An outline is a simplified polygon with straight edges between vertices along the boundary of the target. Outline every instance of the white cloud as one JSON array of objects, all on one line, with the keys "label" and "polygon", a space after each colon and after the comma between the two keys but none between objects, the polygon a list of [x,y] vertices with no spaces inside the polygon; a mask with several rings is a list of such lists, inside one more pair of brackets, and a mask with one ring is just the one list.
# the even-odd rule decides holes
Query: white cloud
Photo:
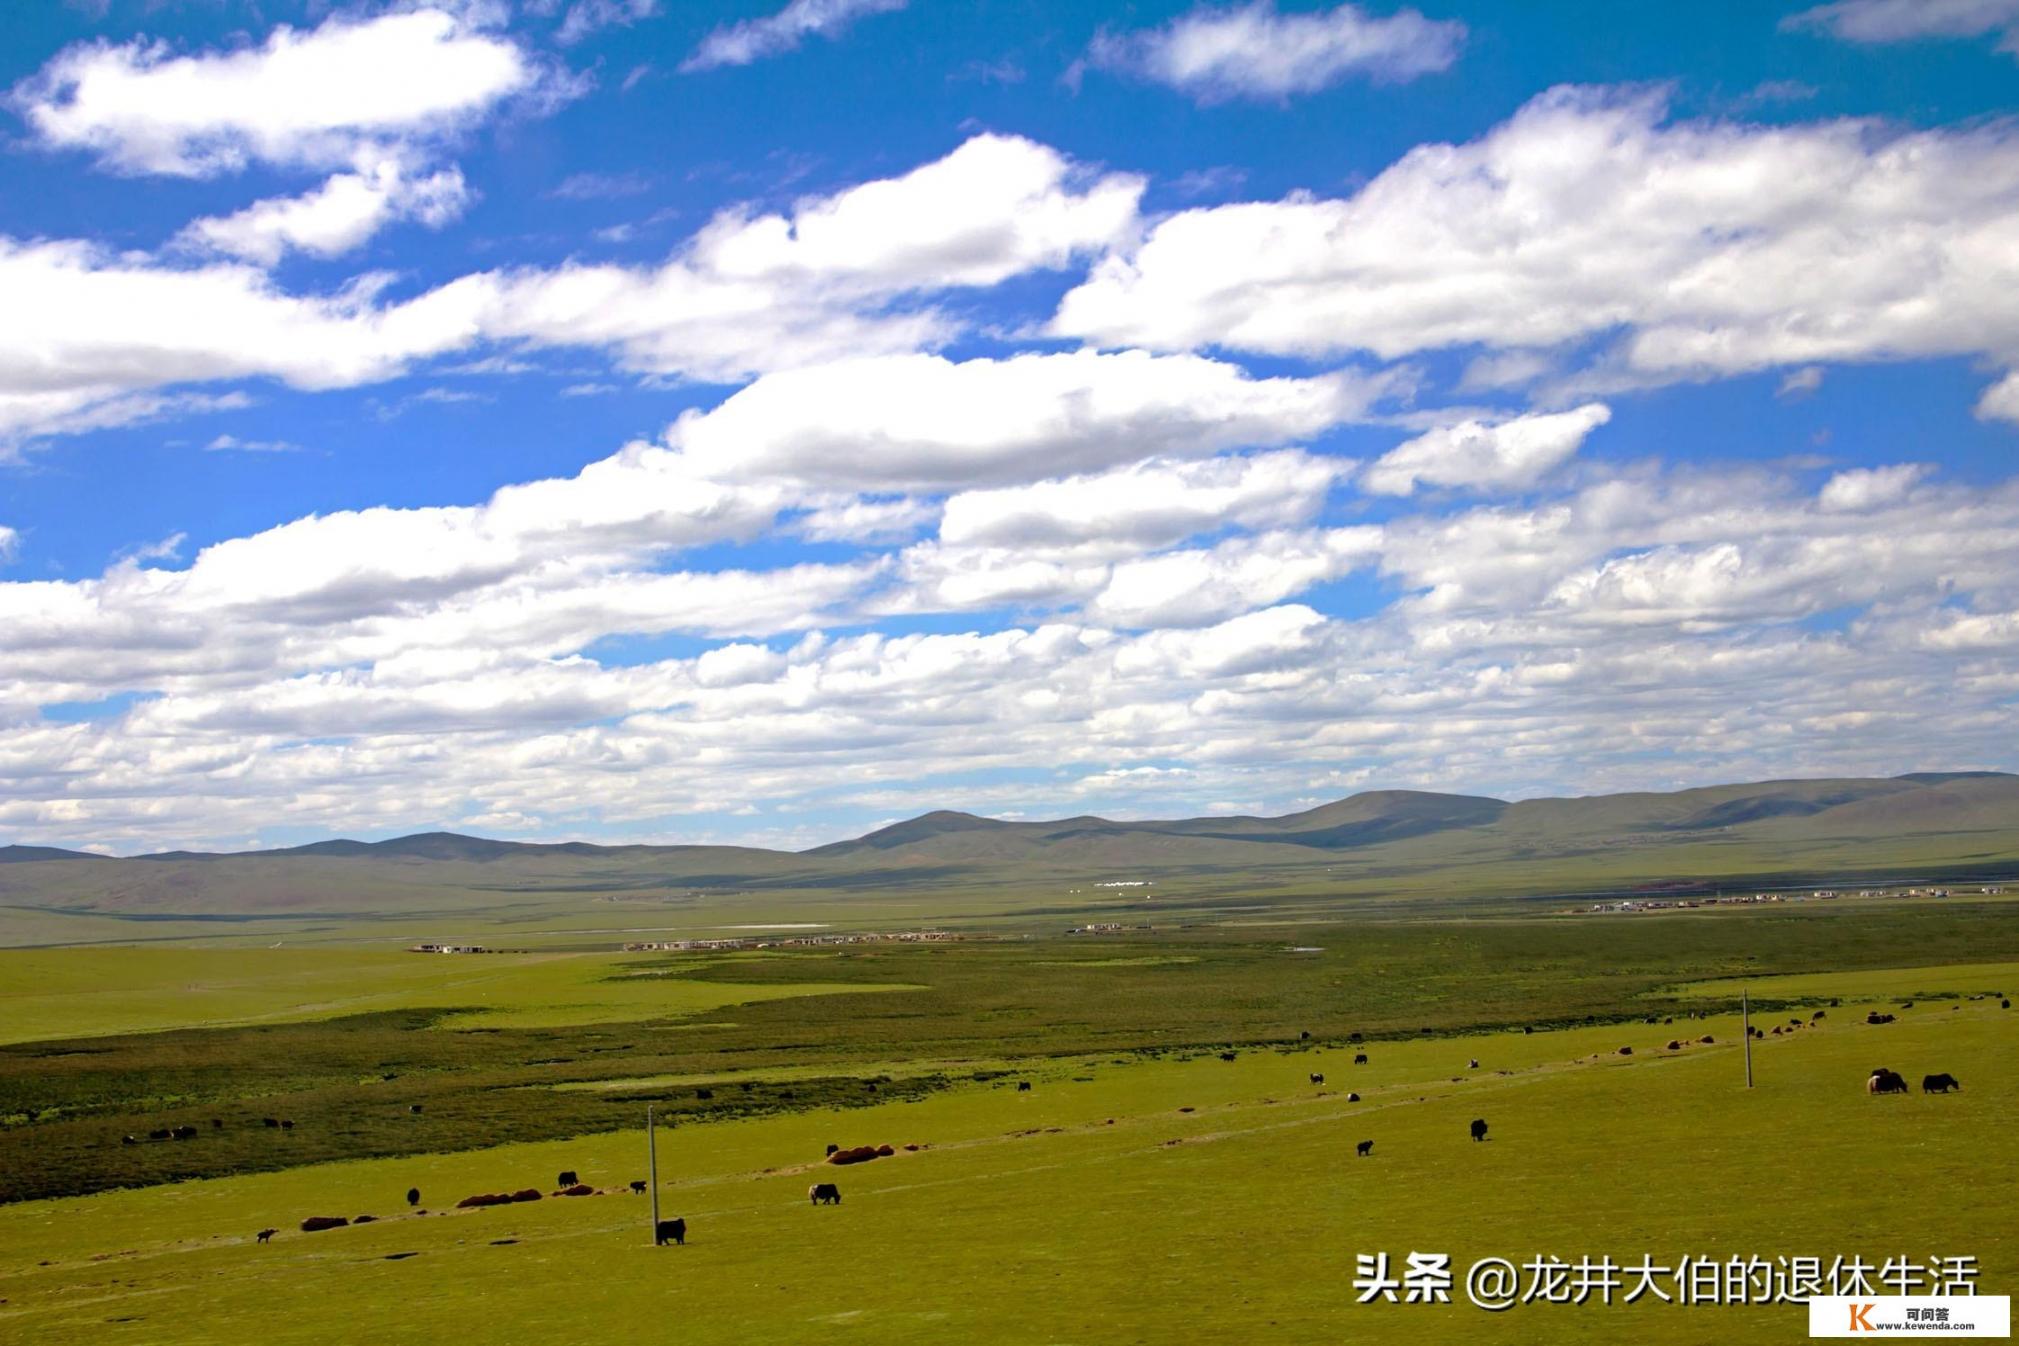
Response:
[{"label": "white cloud", "polygon": [[1812,394],[1821,388],[1825,378],[1823,367],[1811,365],[1791,371],[1783,377],[1777,389],[1777,396],[1784,398],[1797,398]]},{"label": "white cloud", "polygon": [[1382,537],[1381,529],[1365,526],[1232,538],[1209,549],[1180,550],[1118,564],[1107,583],[1085,606],[1090,618],[1128,628],[1180,628],[1210,625],[1289,599],[1318,584],[1343,577],[1377,559]]},{"label": "white cloud", "polygon": [[[293,295],[253,269],[222,264],[182,269],[76,242],[0,242],[0,437],[52,434],[159,414],[174,404],[163,386],[272,376],[299,388],[349,387],[398,376],[417,361],[486,343],[609,348],[632,370],[724,381],[842,355],[910,351],[951,338],[964,324],[922,301],[947,290],[987,287],[1032,271],[1060,267],[1133,231],[1142,180],[1122,174],[1095,175],[1046,147],[1012,137],[983,135],[904,175],[801,201],[788,213],[723,212],[659,268],[570,265],[471,274],[400,303],[379,302],[387,276],[367,276],[333,296]],[[370,213],[332,211],[321,194],[197,226],[206,238],[266,258],[288,243],[340,247],[371,225]],[[402,183],[398,200],[425,219],[451,203],[459,176]]]},{"label": "white cloud", "polygon": [[1920,39],[1974,37],[1996,32],[2001,35],[2001,49],[2019,53],[2019,0],[1839,0],[1791,15],[1781,22],[1784,29],[1815,29],[1827,32],[1843,40],[1868,44],[1888,44]]},{"label": "white cloud", "polygon": [[1314,92],[1355,74],[1383,81],[1404,81],[1451,67],[1465,37],[1465,25],[1455,21],[1434,21],[1409,8],[1379,18],[1348,2],[1331,9],[1285,15],[1277,12],[1272,0],[1254,0],[1236,9],[1198,8],[1159,28],[1128,33],[1100,32],[1087,54],[1090,63],[1165,84],[1208,104],[1237,98],[1276,99]]},{"label": "white cloud", "polygon": [[[1530,505],[1399,516],[1379,529],[1276,529],[1096,567],[1094,609],[1033,627],[910,636],[806,634],[785,650],[735,634],[738,624],[788,630],[843,613],[876,577],[875,564],[681,576],[640,565],[666,524],[638,525],[631,502],[689,494],[639,476],[669,463],[612,461],[603,482],[540,484],[527,500],[405,519],[309,520],[227,559],[208,549],[183,571],[118,567],[88,584],[0,583],[0,620],[13,639],[0,682],[0,831],[54,841],[177,844],[275,826],[374,832],[515,814],[546,836],[593,826],[683,832],[667,818],[761,798],[790,815],[832,799],[894,812],[987,799],[992,810],[1048,810],[1073,783],[1127,764],[1158,763],[1157,814],[1238,798],[1283,808],[1383,782],[1495,792],[1660,786],[1684,779],[1896,771],[1902,761],[1975,761],[2008,712],[2019,640],[2019,498],[2012,483],[1952,485],[1928,478],[1847,512],[1790,479],[1753,470],[1616,473]],[[1370,616],[1346,620],[1268,594],[1376,559],[1404,596]],[[623,666],[580,652],[612,633],[671,627],[723,641],[697,657]],[[37,720],[36,704],[155,691],[123,714],[85,725]],[[609,560],[581,568],[533,529],[543,522]],[[943,779],[1010,768],[1019,782],[961,792]],[[1862,612],[1842,635],[1801,629],[1808,616]],[[429,560],[475,549],[504,579]]]},{"label": "white cloud", "polygon": [[1151,459],[1101,474],[1076,476],[1011,487],[962,491],[947,500],[938,534],[942,546],[1006,548],[1031,553],[1056,548],[1130,551],[1171,545],[1199,533],[1226,528],[1267,529],[1300,525],[1318,512],[1332,483],[1353,464],[1288,450],[1243,457],[1221,457],[1192,462]]},{"label": "white cloud", "polygon": [[565,45],[580,41],[602,28],[629,26],[656,15],[658,11],[658,0],[577,0],[569,8],[555,34],[556,40]]},{"label": "white cloud", "polygon": [[376,306],[368,289],[317,297],[288,296],[258,270],[230,264],[176,270],[70,242],[18,243],[0,237],[0,287],[9,297],[0,325],[0,436],[59,433],[163,414],[178,407],[242,404],[244,395],[162,394],[163,386],[272,376],[302,389],[341,387],[393,376],[412,360],[468,344],[477,333],[473,315],[455,292],[438,291],[401,304]]},{"label": "white cloud", "polygon": [[1432,430],[1395,448],[1367,469],[1361,481],[1366,490],[1378,494],[1409,495],[1420,485],[1497,489],[1526,488],[1575,454],[1587,436],[1610,419],[1610,408],[1594,402],[1568,412],[1521,415],[1497,422],[1470,420]]},{"label": "white cloud", "polygon": [[1133,231],[1142,180],[1124,174],[1093,175],[1047,147],[1014,137],[980,134],[944,157],[910,172],[799,202],[789,215],[727,212],[717,216],[668,262],[654,269],[572,264],[554,270],[486,273],[450,285],[478,306],[485,336],[540,344],[613,346],[631,369],[722,381],[851,353],[888,353],[939,344],[959,329],[959,322],[933,309],[898,303],[906,298],[950,289],[992,286],[1021,273],[1060,267]]},{"label": "white cloud", "polygon": [[476,28],[445,10],[420,8],[363,18],[336,15],[311,32],[280,26],[261,44],[227,52],[177,55],[163,42],[97,43],[69,47],[12,92],[13,102],[45,147],[90,150],[109,166],[126,171],[206,176],[251,162],[322,165],[349,160],[362,146],[390,140],[412,143],[456,132],[508,97],[529,92],[541,74],[527,54],[508,38]]},{"label": "white cloud", "polygon": [[1981,419],[2001,419],[2019,424],[2019,371],[2006,374],[2003,378],[1986,390],[1975,407],[1975,414]]},{"label": "white cloud", "polygon": [[410,218],[436,229],[460,216],[472,196],[460,171],[451,167],[416,177],[409,174],[395,157],[382,156],[355,171],[334,175],[313,191],[296,197],[263,200],[231,215],[198,219],[185,228],[178,241],[271,268],[291,249],[327,259],[356,249],[393,221]]},{"label": "white cloud", "polygon": [[836,362],[765,376],[708,412],[687,413],[672,429],[668,440],[711,473],[754,480],[786,480],[863,490],[935,490],[1099,469],[1153,455],[1206,457],[1229,449],[1277,445],[1313,436],[1361,415],[1387,384],[1343,372],[1308,378],[1251,379],[1239,367],[1194,356],[1079,352],[951,362],[938,356],[905,355]]},{"label": "white cloud", "polygon": [[1863,511],[1900,502],[1914,485],[1929,474],[1928,466],[1920,464],[1897,464],[1877,468],[1848,470],[1836,473],[1826,483],[1818,496],[1823,509],[1838,511]]},{"label": "white cloud", "polygon": [[793,0],[782,10],[770,16],[723,26],[712,31],[680,68],[690,72],[725,66],[739,66],[794,50],[809,36],[835,36],[862,17],[905,9],[909,0]]},{"label": "white cloud", "polygon": [[809,511],[796,525],[796,532],[810,542],[835,542],[886,543],[908,539],[937,517],[938,509],[930,503],[905,497],[887,500],[853,497],[821,505]]},{"label": "white cloud", "polygon": [[261,453],[300,452],[303,446],[284,440],[248,440],[229,434],[219,434],[203,446],[205,451],[214,452],[228,451]]},{"label": "white cloud", "polygon": [[2019,308],[2003,301],[2019,282],[2019,129],[2007,123],[1908,133],[1849,119],[1782,126],[1666,121],[1662,100],[1646,92],[1565,87],[1536,98],[1507,123],[1468,145],[1420,145],[1346,199],[1306,197],[1184,210],[1157,222],[1139,248],[1117,250],[1061,302],[1051,330],[1105,345],[1184,350],[1209,345],[1312,357],[1365,349],[1389,359],[1450,346],[1540,352],[1599,337],[1607,342],[1597,368],[1565,382],[1565,391],[1715,377],[1782,365],[1963,355],[2019,360]]}]

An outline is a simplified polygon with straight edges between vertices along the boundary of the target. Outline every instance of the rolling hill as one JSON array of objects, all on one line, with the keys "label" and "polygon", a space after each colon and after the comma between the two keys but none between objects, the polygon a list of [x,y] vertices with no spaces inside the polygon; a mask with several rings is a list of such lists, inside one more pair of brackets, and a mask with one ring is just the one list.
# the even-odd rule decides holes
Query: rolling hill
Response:
[{"label": "rolling hill", "polygon": [[739,900],[786,894],[826,912],[902,894],[966,895],[938,911],[989,909],[998,895],[1017,894],[1024,905],[1087,885],[1146,881],[1164,893],[1289,892],[1347,897],[1515,896],[1625,890],[1652,885],[2019,874],[2019,775],[1927,772],[1884,779],[1785,780],[1684,790],[1515,801],[1401,790],[1371,791],[1283,817],[1213,816],[1171,820],[1121,820],[1082,815],[1051,821],[1008,821],[936,810],[855,838],[796,853],[724,846],[612,846],[510,842],[435,831],[376,842],[336,839],[280,850],[227,854],[180,852],[116,859],[25,844],[0,848],[0,907],[45,914],[224,920],[255,916],[435,918],[471,911],[576,910],[591,902],[650,902],[734,911]]}]

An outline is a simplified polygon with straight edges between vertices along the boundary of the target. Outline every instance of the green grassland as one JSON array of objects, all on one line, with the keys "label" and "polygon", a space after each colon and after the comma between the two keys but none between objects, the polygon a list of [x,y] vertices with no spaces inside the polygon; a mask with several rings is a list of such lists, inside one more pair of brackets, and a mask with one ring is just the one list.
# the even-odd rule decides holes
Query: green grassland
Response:
[{"label": "green grassland", "polygon": [[[1909,1011],[1900,1024],[1868,1029],[1852,1012],[1892,974],[1826,977],[1814,989],[1843,999],[1841,1018],[1754,1046],[1760,1087],[1744,1090],[1734,1017],[1722,1013],[1689,1026],[1719,1043],[1666,1052],[1668,1026],[1637,1023],[1370,1043],[1368,1066],[1351,1066],[1350,1044],[1140,1058],[1060,1057],[1020,1070],[1028,1095],[1001,1079],[960,1084],[916,1101],[729,1120],[661,1134],[662,1203],[691,1222],[687,1248],[647,1247],[644,1198],[615,1194],[472,1212],[441,1211],[465,1193],[547,1185],[561,1167],[604,1189],[644,1176],[643,1136],[637,1129],[545,1143],[347,1163],[0,1207],[0,1332],[36,1343],[398,1341],[588,1341],[660,1333],[705,1343],[849,1338],[879,1341],[1785,1341],[1803,1336],[1800,1308],[1528,1305],[1493,1315],[1467,1305],[1357,1305],[1349,1284],[1358,1252],[1448,1251],[1461,1266],[1480,1256],[1681,1255],[1976,1255],[1986,1290],[2009,1290],[2019,1266],[2004,1183],[2019,1153],[2010,1128],[2019,1019],[1987,1000]],[[1959,1095],[1868,1098],[1861,1079],[1878,1062],[1910,1072],[1945,1068],[1966,1081]],[[838,1172],[816,1163],[828,1141],[929,1147]],[[312,1234],[292,1229],[306,1214],[386,1216],[376,1225]],[[804,1190],[815,1175],[841,1183],[844,1205],[810,1209]],[[400,1193],[418,1184],[430,1215],[407,1215]],[[1466,1139],[1474,1116],[1491,1119],[1488,1143]],[[270,1224],[283,1230],[268,1247],[250,1237]]]},{"label": "green grassland", "polygon": [[[0,953],[0,1341],[578,1343],[653,1332],[701,1342],[793,1341],[840,1335],[880,1341],[1783,1341],[1802,1335],[1797,1307],[1357,1305],[1349,1286],[1357,1253],[1532,1256],[1974,1254],[1989,1291],[2010,1292],[2019,1261],[2008,1215],[2019,1016],[1999,1005],[2019,984],[2019,905],[1956,899],[1944,904],[1842,903],[1591,919],[1420,907],[1410,919],[1233,917],[1102,939],[1049,937],[734,953],[415,955],[374,947],[161,943]],[[662,1200],[694,1230],[685,1249],[646,1245],[642,1121],[648,1103],[660,1113]],[[550,1185],[563,1168],[612,1194],[458,1213],[462,1195]],[[1873,1066],[1961,1077],[1958,1095],[1870,1098],[1861,1084]],[[1753,1044],[1759,1087],[1745,1090],[1736,1014],[1742,988],[1760,1025],[1805,1026]],[[826,1144],[923,1146],[838,1172],[819,1163]],[[807,1182],[833,1175],[846,1193],[841,1208],[808,1208]],[[305,1216],[368,1214],[377,1224],[304,1235]],[[1897,1024],[1865,1026],[1866,1002],[1899,1014]],[[194,1139],[148,1141],[149,1130],[185,1125]],[[1490,1119],[1492,1140],[1468,1140],[1471,1118]]]},{"label": "green grassland", "polygon": [[424,955],[356,949],[111,948],[0,951],[0,1043],[183,1028],[308,1020],[426,1006],[455,1005],[452,1028],[537,1027],[615,1022],[680,1015],[790,995],[823,995],[884,988],[858,984],[743,985],[695,981],[650,970],[628,970],[619,954]]}]

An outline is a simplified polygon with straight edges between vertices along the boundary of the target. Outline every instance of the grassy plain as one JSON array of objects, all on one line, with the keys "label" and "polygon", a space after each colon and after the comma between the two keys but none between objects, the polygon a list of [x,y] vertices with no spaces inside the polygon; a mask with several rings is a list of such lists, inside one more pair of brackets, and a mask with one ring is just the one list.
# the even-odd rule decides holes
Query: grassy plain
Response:
[{"label": "grassy plain", "polygon": [[[355,950],[104,948],[0,953],[9,1044],[0,1053],[0,1339],[42,1342],[583,1342],[647,1333],[692,1341],[1787,1341],[1804,1336],[1799,1307],[1357,1305],[1349,1285],[1357,1253],[1531,1256],[1976,1255],[1987,1292],[2011,1292],[2019,1266],[2009,1215],[2019,1018],[1989,994],[2019,989],[2019,907],[1961,903],[1682,913],[1674,916],[1201,925],[1143,936],[727,955],[423,956]],[[643,1199],[620,1194],[448,1213],[461,1195],[540,1186],[568,1167],[603,1189],[645,1176],[641,1112],[660,1107],[662,1201],[694,1231],[685,1249],[646,1246]],[[1758,1088],[1745,1091],[1735,1011],[1743,984],[1763,1026],[1827,1011],[1822,1024],[1755,1044]],[[1965,1081],[1960,1095],[1869,1098],[1863,1077],[1882,1063],[1911,1076],[1946,1069]],[[927,1146],[839,1172],[818,1164],[826,1143]],[[378,1223],[316,1235],[296,1231],[306,1215],[367,1213]],[[120,1144],[121,1134],[197,1123],[195,1140]],[[842,1183],[841,1208],[806,1206],[814,1175]],[[1866,1027],[1868,1000],[1902,1021]],[[1491,1141],[1467,1139],[1471,1118],[1490,1119]],[[410,1184],[431,1215],[406,1213]]]}]

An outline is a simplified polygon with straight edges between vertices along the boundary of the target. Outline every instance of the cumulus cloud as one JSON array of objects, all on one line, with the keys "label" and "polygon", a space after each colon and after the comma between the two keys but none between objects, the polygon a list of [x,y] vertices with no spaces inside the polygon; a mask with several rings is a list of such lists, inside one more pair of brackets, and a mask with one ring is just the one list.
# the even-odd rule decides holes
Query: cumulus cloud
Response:
[{"label": "cumulus cloud", "polygon": [[1273,446],[1314,436],[1360,416],[1389,385],[1385,379],[1340,373],[1304,378],[1253,378],[1235,365],[1193,356],[1078,352],[953,362],[935,355],[903,355],[840,361],[764,376],[710,411],[685,413],[669,432],[669,442],[710,473],[749,480],[785,480],[863,490],[937,490],[1098,469],[1153,454],[1202,458],[1232,448]]},{"label": "cumulus cloud", "polygon": [[1876,468],[1847,470],[1835,474],[1825,483],[1818,500],[1824,509],[1837,511],[1862,511],[1899,502],[1916,483],[1928,475],[1928,466],[1920,464],[1897,464]]},{"label": "cumulus cloud", "polygon": [[1168,85],[1206,104],[1234,99],[1280,99],[1321,90],[1353,74],[1381,81],[1404,81],[1451,67],[1467,31],[1458,21],[1433,21],[1411,8],[1380,18],[1349,2],[1332,9],[1285,15],[1277,12],[1272,0],[1257,0],[1236,9],[1198,8],[1159,28],[1125,33],[1103,31],[1097,35],[1086,57],[1091,64]]},{"label": "cumulus cloud", "polygon": [[1790,15],[1782,21],[1782,28],[1824,31],[1840,39],[1862,44],[1888,44],[1930,38],[1959,38],[1998,33],[2002,50],[2019,54],[2019,0],[1838,0]]},{"label": "cumulus cloud", "polygon": [[[333,295],[290,294],[253,268],[218,264],[186,269],[74,242],[0,240],[0,287],[10,300],[0,315],[0,435],[51,434],[161,412],[169,385],[269,377],[306,389],[356,386],[400,375],[418,361],[484,344],[603,347],[636,372],[727,381],[842,355],[910,351],[944,342],[964,326],[926,301],[946,291],[987,287],[1032,271],[1059,268],[1134,229],[1141,179],[1089,171],[1047,147],[1014,137],[983,135],[908,173],[801,200],[788,212],[725,211],[657,267],[569,265],[475,273],[394,304],[379,300],[385,277],[369,277]],[[461,197],[459,175],[389,185],[394,208],[367,184],[362,209],[345,208],[346,193],[322,192],[194,226],[194,238],[266,261],[287,247],[340,248],[361,240],[386,208],[414,211],[423,222]]]},{"label": "cumulus cloud", "polygon": [[224,263],[183,270],[109,253],[75,242],[19,243],[0,238],[0,286],[10,298],[0,322],[0,434],[54,433],[160,414],[183,396],[156,393],[166,385],[271,377],[308,389],[348,386],[392,376],[412,360],[467,344],[477,333],[472,314],[455,294],[438,292],[399,304],[379,305],[367,289],[306,298],[283,293],[260,270]]},{"label": "cumulus cloud", "polygon": [[1224,528],[1269,529],[1301,524],[1317,513],[1333,483],[1353,465],[1348,461],[1291,450],[1245,456],[1227,456],[1192,462],[1153,458],[1103,473],[1062,478],[1009,487],[961,491],[947,499],[937,536],[943,546],[1016,548],[1029,552],[1058,548],[1131,550],[1172,545],[1196,534]]},{"label": "cumulus cloud", "polygon": [[2008,123],[1912,132],[1854,119],[1786,125],[1668,121],[1662,98],[1646,91],[1564,87],[1536,98],[1502,126],[1466,145],[1419,145],[1349,198],[1302,197],[1183,210],[1154,225],[1140,246],[1118,249],[1062,300],[1050,330],[1101,344],[1168,350],[1214,345],[1269,354],[1319,356],[1363,349],[1391,359],[1427,350],[1480,345],[1493,351],[1546,352],[1593,339],[1603,346],[1597,365],[1563,388],[1625,387],[1832,361],[1983,355],[2007,364],[2019,356],[2019,311],[2001,299],[2019,283],[2019,130]]},{"label": "cumulus cloud", "polygon": [[[1463,789],[1607,788],[1664,783],[1678,767],[1703,777],[1897,770],[1900,761],[1974,760],[2010,698],[2019,636],[2019,495],[2011,484],[1884,483],[1878,470],[1859,488],[1748,469],[1615,472],[1530,503],[1396,516],[1378,528],[1264,527],[1188,546],[1094,562],[1077,604],[1037,624],[933,634],[778,635],[860,618],[859,598],[887,577],[875,560],[699,576],[640,565],[658,534],[717,534],[728,518],[634,525],[638,498],[686,498],[632,474],[669,467],[613,461],[601,486],[541,484],[528,499],[397,522],[363,516],[203,551],[183,570],[118,566],[96,582],[0,584],[9,651],[0,674],[0,829],[16,836],[158,844],[248,833],[276,821],[317,830],[383,830],[515,814],[535,832],[650,826],[757,797],[792,810],[834,799],[894,810],[966,800],[939,779],[1013,769],[1023,782],[984,794],[999,809],[1052,807],[1073,781],[1146,762],[1170,771],[1157,810],[1237,798],[1284,808],[1386,779]],[[1368,616],[1340,617],[1274,594],[1372,564],[1398,597]],[[612,632],[687,629],[715,642],[695,656],[629,664],[597,654]],[[124,713],[80,725],[37,719],[35,705],[142,692]],[[551,519],[571,537],[606,538],[586,568],[537,530]],[[1850,611],[1849,630],[1810,630],[1812,616]]]},{"label": "cumulus cloud", "polygon": [[980,134],[945,157],[903,175],[800,201],[789,214],[730,211],[717,216],[664,265],[650,268],[574,264],[551,270],[506,271],[465,278],[446,287],[477,306],[482,333],[493,340],[612,347],[632,369],[721,381],[852,353],[894,352],[938,344],[960,329],[957,321],[932,308],[898,301],[951,289],[993,286],[1018,274],[1061,267],[1132,230],[1143,181],[1127,174],[1093,175],[1049,148],[1015,137]]},{"label": "cumulus cloud", "polygon": [[1591,431],[1610,420],[1610,408],[1595,402],[1567,412],[1518,416],[1491,423],[1473,419],[1434,429],[1395,448],[1368,468],[1361,479],[1364,488],[1376,494],[1409,495],[1420,485],[1499,489],[1528,487],[1575,454]]},{"label": "cumulus cloud", "polygon": [[355,171],[334,175],[317,188],[298,197],[265,199],[230,215],[197,219],[180,234],[179,242],[271,267],[291,249],[327,259],[354,250],[395,220],[412,219],[436,229],[460,216],[472,196],[460,171],[451,167],[415,177],[395,157],[382,156]]},{"label": "cumulus cloud", "polygon": [[12,101],[44,147],[87,150],[121,171],[201,176],[237,169],[250,162],[321,165],[347,161],[363,147],[386,141],[425,141],[460,130],[507,98],[531,91],[543,77],[535,62],[510,38],[476,27],[445,9],[417,8],[366,18],[337,15],[310,31],[278,26],[264,42],[232,51],[178,55],[165,43],[140,39],[121,45],[102,42],[70,47],[13,90]]},{"label": "cumulus cloud", "polygon": [[768,16],[719,27],[710,33],[680,68],[692,72],[724,66],[740,66],[797,49],[810,36],[835,36],[862,17],[905,9],[909,0],[792,0],[783,10]]}]

